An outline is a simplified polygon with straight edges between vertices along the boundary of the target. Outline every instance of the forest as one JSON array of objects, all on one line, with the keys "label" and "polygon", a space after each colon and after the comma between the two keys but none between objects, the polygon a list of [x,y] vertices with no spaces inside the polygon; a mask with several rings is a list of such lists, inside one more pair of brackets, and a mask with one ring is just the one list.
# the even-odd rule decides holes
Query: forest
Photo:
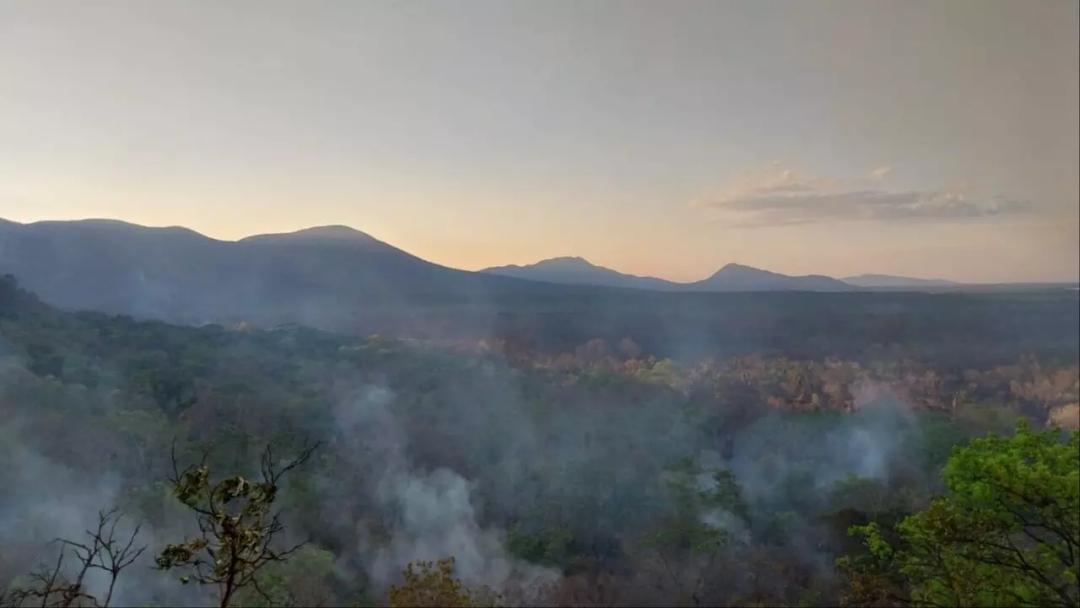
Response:
[{"label": "forest", "polygon": [[[487,320],[485,333],[444,330],[453,320],[415,315],[417,331],[333,332],[292,325],[207,324],[197,327],[51,307],[6,276],[0,286],[0,606],[1080,606],[1080,347],[1075,294],[890,295],[858,294],[785,294],[757,300],[758,314],[680,301],[685,316],[674,332],[645,309],[585,315],[532,302]],[[708,302],[739,302],[752,296],[729,294]],[[887,299],[909,297],[899,309]],[[838,301],[857,313],[836,312]]]}]

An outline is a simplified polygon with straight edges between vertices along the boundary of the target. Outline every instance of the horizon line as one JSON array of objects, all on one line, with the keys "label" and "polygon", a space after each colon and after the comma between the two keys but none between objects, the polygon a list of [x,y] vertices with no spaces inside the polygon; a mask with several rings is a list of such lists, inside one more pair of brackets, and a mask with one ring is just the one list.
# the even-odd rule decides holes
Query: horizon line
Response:
[{"label": "horizon line", "polygon": [[[680,281],[649,275],[641,275],[625,272],[606,266],[595,265],[583,256],[570,254],[560,255],[544,258],[525,264],[496,264],[477,270],[458,268],[422,258],[367,232],[346,223],[335,223],[311,225],[283,232],[266,232],[254,233],[232,239],[215,237],[190,227],[177,224],[163,225],[154,225],[142,224],[122,219],[103,217],[87,217],[67,219],[46,219],[24,222],[0,217],[0,223],[9,223],[21,226],[31,226],[43,224],[76,223],[98,222],[120,224],[137,228],[156,230],[181,230],[193,233],[208,240],[225,243],[240,243],[248,239],[263,236],[282,236],[326,228],[344,228],[372,239],[430,263],[460,271],[479,273],[489,270],[511,267],[526,268],[548,261],[568,258],[581,260],[594,267],[633,277],[645,279],[656,279],[676,284],[686,285],[708,279],[715,274],[718,270],[697,281]],[[944,281],[960,286],[1029,285],[1037,285],[1080,284],[1080,279],[1051,281],[962,281],[938,277],[926,278],[869,271],[837,278],[829,274],[817,273],[797,275],[778,274],[791,277],[820,276],[840,281],[866,276],[875,276],[926,281]],[[720,269],[730,265],[736,265],[767,272],[776,272],[737,262],[729,262],[722,265]]]}]

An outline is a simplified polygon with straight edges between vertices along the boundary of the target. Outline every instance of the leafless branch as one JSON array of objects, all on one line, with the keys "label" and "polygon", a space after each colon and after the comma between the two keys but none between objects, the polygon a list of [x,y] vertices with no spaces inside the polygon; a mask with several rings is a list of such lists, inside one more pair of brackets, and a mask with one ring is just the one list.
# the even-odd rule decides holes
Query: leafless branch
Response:
[{"label": "leafless branch", "polygon": [[[93,606],[103,608],[110,605],[120,573],[137,560],[146,549],[146,545],[135,547],[135,541],[141,528],[137,524],[125,542],[116,538],[116,528],[122,516],[116,508],[106,511],[99,511],[97,530],[85,530],[89,541],[81,543],[66,539],[56,539],[49,544],[59,544],[60,548],[55,563],[50,566],[43,565],[29,576],[33,583],[29,587],[10,591],[9,597],[15,605],[20,606],[32,600],[43,608],[68,608],[84,601]],[[107,573],[109,581],[105,597],[100,599],[86,592],[83,581],[91,570],[99,570]],[[65,580],[61,573],[69,549],[80,563],[72,580]]]}]

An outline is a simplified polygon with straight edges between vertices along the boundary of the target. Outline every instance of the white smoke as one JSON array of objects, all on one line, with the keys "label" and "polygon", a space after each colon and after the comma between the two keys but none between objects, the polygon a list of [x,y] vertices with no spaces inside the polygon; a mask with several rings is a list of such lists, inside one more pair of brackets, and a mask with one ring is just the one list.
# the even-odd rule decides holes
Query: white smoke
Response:
[{"label": "white smoke", "polygon": [[367,388],[356,398],[339,404],[335,411],[336,421],[350,441],[360,442],[374,455],[380,469],[375,486],[376,501],[392,520],[389,540],[374,547],[361,547],[375,556],[366,560],[369,574],[375,582],[385,587],[395,580],[406,565],[416,561],[435,561],[448,557],[455,558],[455,575],[468,585],[485,585],[500,593],[510,586],[529,586],[558,579],[559,573],[513,558],[506,550],[502,531],[480,527],[472,500],[473,484],[448,468],[440,468],[430,472],[415,469],[407,454],[407,436],[392,412],[394,398],[390,391],[380,388]]}]

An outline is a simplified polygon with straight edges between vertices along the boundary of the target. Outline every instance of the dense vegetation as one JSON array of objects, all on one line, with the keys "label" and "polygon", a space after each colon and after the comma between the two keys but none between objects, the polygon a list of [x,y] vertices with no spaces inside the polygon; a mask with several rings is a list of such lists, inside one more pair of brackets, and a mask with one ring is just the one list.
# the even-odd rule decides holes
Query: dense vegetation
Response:
[{"label": "dense vegetation", "polygon": [[[611,326],[567,350],[529,328],[503,324],[498,339],[430,342],[334,334],[303,328],[185,327],[104,314],[59,312],[18,287],[10,277],[0,281],[0,581],[5,602],[32,605],[463,605],[508,604],[599,606],[650,605],[1078,605],[1077,562],[1080,552],[1080,447],[1075,430],[1080,412],[1080,336],[1073,326],[1040,326],[1037,311],[1077,306],[1059,296],[991,294],[993,305],[971,305],[966,295],[928,296],[923,305],[954,306],[922,317],[956,322],[897,325],[882,294],[877,315],[845,317],[814,306],[816,296],[789,294],[791,309],[762,312],[790,320],[767,329],[778,340],[757,354],[687,341],[689,351],[711,350],[712,358],[657,359],[669,351]],[[998,334],[976,335],[991,308],[1001,314]],[[597,326],[601,320],[579,320],[574,328]],[[732,323],[719,311],[708,323]],[[746,336],[763,328],[748,321]]]}]

